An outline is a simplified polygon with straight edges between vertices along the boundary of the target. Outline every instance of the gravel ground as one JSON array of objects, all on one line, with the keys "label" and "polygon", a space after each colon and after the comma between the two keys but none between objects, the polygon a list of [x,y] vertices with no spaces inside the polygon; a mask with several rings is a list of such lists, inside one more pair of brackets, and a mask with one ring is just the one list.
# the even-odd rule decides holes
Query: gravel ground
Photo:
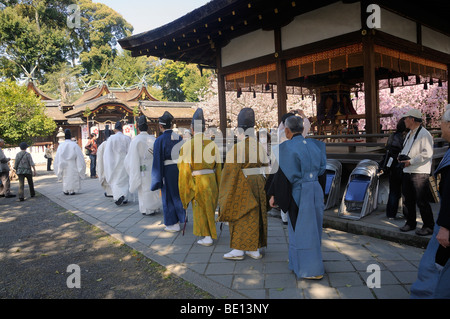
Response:
[{"label": "gravel ground", "polygon": [[[36,197],[20,202],[17,198],[0,198],[0,298],[7,299],[209,299],[213,297],[206,292],[180,278],[166,272],[164,267],[152,261],[133,249],[119,242],[104,232],[79,218],[70,212],[57,205],[37,192]],[[74,264],[79,266],[79,272],[67,267]],[[26,184],[24,196],[28,196],[28,188]],[[80,288],[72,286],[80,282]],[[79,282],[75,277],[79,274]]]}]

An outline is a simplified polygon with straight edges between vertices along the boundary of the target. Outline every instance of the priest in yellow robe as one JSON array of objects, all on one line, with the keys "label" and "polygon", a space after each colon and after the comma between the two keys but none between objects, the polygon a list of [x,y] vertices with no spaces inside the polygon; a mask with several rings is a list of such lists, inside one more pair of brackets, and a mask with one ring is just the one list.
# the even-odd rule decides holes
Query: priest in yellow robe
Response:
[{"label": "priest in yellow robe", "polygon": [[238,143],[232,147],[227,154],[222,173],[219,194],[219,221],[228,222],[230,234],[230,247],[233,249],[222,257],[231,260],[243,260],[245,255],[258,260],[263,256],[258,249],[267,246],[267,210],[265,188],[265,174],[269,166],[267,156],[263,147],[256,139],[254,128],[255,124],[255,116],[252,108],[243,108],[238,115]]},{"label": "priest in yellow robe", "polygon": [[182,147],[180,153],[180,158],[178,163],[179,175],[179,190],[180,196],[184,209],[188,208],[189,203],[192,203],[193,211],[193,235],[204,237],[196,242],[204,246],[211,246],[213,243],[213,239],[217,239],[217,234],[215,220],[215,213],[217,208],[219,187],[222,169],[222,162],[219,151],[215,142],[204,136],[205,126],[205,122],[203,114],[203,110],[199,107],[194,114],[192,120],[191,128],[194,133],[193,137],[185,142]]}]

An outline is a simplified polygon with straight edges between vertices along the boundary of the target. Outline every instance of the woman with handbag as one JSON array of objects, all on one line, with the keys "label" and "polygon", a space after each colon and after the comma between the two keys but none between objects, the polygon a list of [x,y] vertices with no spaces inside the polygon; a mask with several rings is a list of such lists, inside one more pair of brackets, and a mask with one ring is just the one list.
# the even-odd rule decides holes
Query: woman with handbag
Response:
[{"label": "woman with handbag", "polygon": [[96,170],[97,154],[97,150],[98,148],[96,140],[97,140],[97,137],[95,133],[92,133],[88,142],[86,146],[85,147],[86,151],[86,155],[88,155],[90,159],[90,177],[93,178],[97,178]]},{"label": "woman with handbag", "polygon": [[388,201],[386,207],[386,217],[390,219],[395,219],[396,217],[399,205],[399,201],[402,195],[401,190],[403,168],[399,166],[397,158],[403,147],[406,129],[404,118],[401,118],[397,124],[396,130],[389,138],[386,145],[386,154],[380,166],[383,171],[389,174],[389,192]]},{"label": "woman with handbag", "polygon": [[45,150],[45,152],[44,156],[47,160],[47,171],[52,171],[51,167],[53,159],[53,144],[48,144]]}]

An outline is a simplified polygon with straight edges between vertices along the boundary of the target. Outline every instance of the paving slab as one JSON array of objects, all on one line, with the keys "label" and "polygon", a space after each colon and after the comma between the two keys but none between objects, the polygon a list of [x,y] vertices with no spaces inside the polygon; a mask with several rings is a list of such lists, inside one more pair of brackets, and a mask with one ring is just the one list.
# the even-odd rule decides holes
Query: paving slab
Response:
[{"label": "paving slab", "polygon": [[[187,280],[210,293],[217,298],[248,299],[383,299],[392,298],[405,299],[409,298],[409,287],[415,279],[419,262],[430,236],[420,238],[412,232],[406,234],[399,232],[398,227],[403,225],[402,221],[390,221],[383,217],[383,207],[379,206],[376,211],[360,220],[356,221],[337,217],[336,207],[325,212],[322,247],[323,256],[326,273],[322,280],[312,280],[298,279],[288,267],[288,241],[287,228],[275,212],[269,213],[268,246],[262,249],[263,259],[255,260],[248,257],[241,261],[231,261],[223,259],[223,254],[229,251],[229,229],[226,223],[216,223],[218,236],[213,246],[205,247],[196,244],[198,238],[192,234],[192,208],[188,207],[188,221],[185,232],[171,233],[164,232],[163,213],[143,217],[139,212],[137,198],[130,200],[127,204],[117,207],[111,198],[107,198],[97,179],[86,179],[82,181],[82,192],[73,196],[67,196],[62,193],[62,186],[53,175],[38,167],[38,175],[36,179],[36,190],[57,204],[97,227],[158,263],[166,267],[168,271]],[[381,288],[369,288],[365,282],[370,273],[366,272],[370,265],[376,265],[381,272]]]}]

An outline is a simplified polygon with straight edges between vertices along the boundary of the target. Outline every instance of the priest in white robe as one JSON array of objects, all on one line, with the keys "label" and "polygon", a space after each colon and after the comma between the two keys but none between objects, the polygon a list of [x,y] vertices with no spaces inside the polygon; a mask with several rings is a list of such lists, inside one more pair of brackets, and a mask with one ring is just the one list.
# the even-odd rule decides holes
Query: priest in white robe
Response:
[{"label": "priest in white robe", "polygon": [[147,132],[148,128],[147,120],[144,114],[138,120],[138,135],[132,139],[128,153],[125,159],[125,168],[129,176],[129,192],[132,193],[138,192],[139,210],[144,215],[152,215],[162,210],[162,199],[159,191],[151,191],[151,177],[153,161],[153,148],[156,138]]},{"label": "priest in white robe", "polygon": [[84,179],[86,174],[86,165],[83,154],[80,147],[75,141],[71,140],[71,131],[68,129],[65,130],[65,141],[58,146],[54,161],[54,172],[58,179],[58,181],[62,181],[63,187],[63,193],[66,195],[73,195],[81,190],[81,179]]},{"label": "priest in white robe", "polygon": [[114,132],[115,134],[110,137],[105,147],[103,158],[104,172],[106,181],[111,188],[113,197],[115,204],[119,206],[128,202],[129,180],[129,176],[125,169],[124,161],[128,151],[131,142],[131,138],[123,134],[122,122],[118,121],[115,125]]},{"label": "priest in white robe", "polygon": [[98,146],[97,153],[97,174],[100,184],[105,191],[104,193],[105,197],[112,197],[112,192],[111,188],[107,182],[105,177],[103,160],[104,156],[104,151],[107,144],[108,140],[111,135],[112,131],[107,127],[104,132],[105,136],[105,141],[104,141]]}]

